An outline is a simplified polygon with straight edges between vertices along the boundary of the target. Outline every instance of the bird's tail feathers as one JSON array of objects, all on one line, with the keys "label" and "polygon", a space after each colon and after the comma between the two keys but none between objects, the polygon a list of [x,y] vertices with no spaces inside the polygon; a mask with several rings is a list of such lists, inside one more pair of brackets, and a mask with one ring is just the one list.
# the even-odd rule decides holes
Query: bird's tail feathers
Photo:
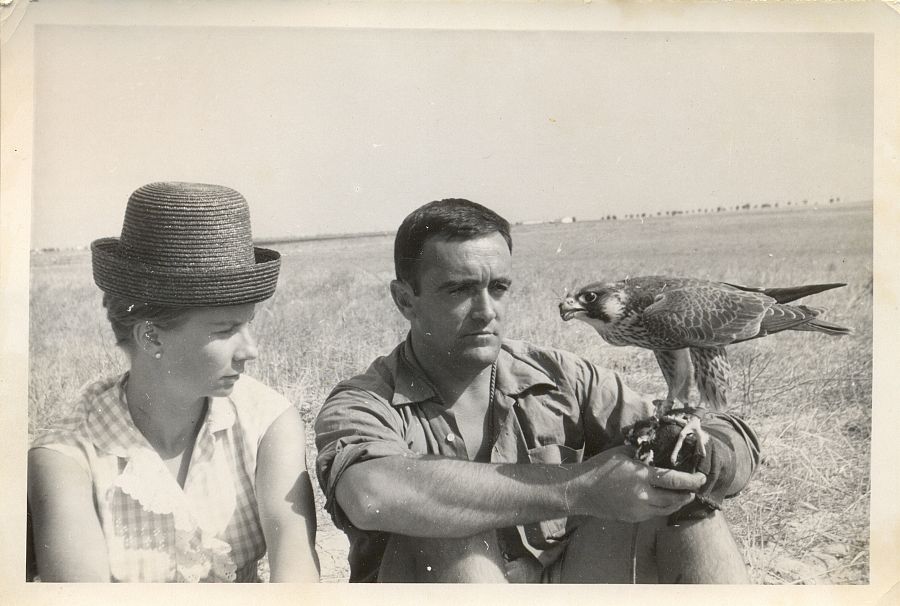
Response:
[{"label": "bird's tail feathers", "polygon": [[840,336],[852,334],[852,330],[817,318],[824,310],[820,308],[801,305],[795,307],[812,317],[810,320],[794,327],[795,330],[804,330],[821,332],[835,336]]},{"label": "bird's tail feathers", "polygon": [[806,324],[809,329],[835,336],[843,336],[853,333],[852,329],[840,326],[817,318]]}]

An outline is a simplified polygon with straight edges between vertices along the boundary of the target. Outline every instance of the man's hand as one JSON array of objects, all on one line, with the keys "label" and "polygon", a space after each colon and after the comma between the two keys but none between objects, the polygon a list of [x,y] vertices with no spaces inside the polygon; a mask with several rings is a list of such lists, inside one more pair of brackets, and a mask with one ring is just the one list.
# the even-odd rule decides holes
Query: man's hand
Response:
[{"label": "man's hand", "polygon": [[673,513],[694,499],[694,492],[700,489],[707,479],[703,473],[688,473],[651,467],[634,458],[634,449],[628,446],[622,446],[604,451],[583,464],[590,467],[587,473],[579,476],[578,481],[583,483],[580,492],[584,498],[578,505],[577,513],[603,518],[608,518],[628,522],[639,522]]}]

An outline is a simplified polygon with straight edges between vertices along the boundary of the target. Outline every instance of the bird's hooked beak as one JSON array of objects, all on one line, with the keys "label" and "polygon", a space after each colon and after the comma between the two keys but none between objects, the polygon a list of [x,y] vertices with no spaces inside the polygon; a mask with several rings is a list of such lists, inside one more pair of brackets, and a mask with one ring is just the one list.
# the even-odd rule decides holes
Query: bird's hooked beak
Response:
[{"label": "bird's hooked beak", "polygon": [[563,321],[568,321],[574,318],[580,314],[587,313],[587,310],[580,305],[574,298],[570,296],[563,301],[559,303],[560,315]]}]

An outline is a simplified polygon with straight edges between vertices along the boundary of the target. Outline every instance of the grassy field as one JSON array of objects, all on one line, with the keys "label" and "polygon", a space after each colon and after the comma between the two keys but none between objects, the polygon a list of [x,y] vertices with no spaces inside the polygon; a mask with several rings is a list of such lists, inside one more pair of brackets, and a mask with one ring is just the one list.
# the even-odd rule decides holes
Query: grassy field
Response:
[{"label": "grassy field", "polygon": [[[849,286],[810,297],[809,304],[826,308],[825,319],[854,329],[854,335],[838,339],[816,334],[789,333],[734,346],[730,351],[733,370],[732,411],[742,414],[761,435],[765,461],[745,492],[725,505],[755,584],[868,583],[868,544],[872,354],[872,208],[870,204],[797,210],[696,215],[624,221],[518,226],[514,230],[514,283],[507,321],[507,335],[569,350],[621,373],[635,389],[662,396],[666,389],[651,352],[607,346],[585,323],[562,323],[555,307],[564,291],[584,282],[653,274],[707,278],[757,286],[784,286],[823,282],[846,282]],[[379,236],[274,245],[285,255],[278,294],[261,308],[256,323],[262,354],[250,372],[293,399],[310,426],[323,399],[337,381],[364,370],[375,356],[387,353],[405,334],[405,326],[390,300],[387,285],[392,276],[392,237]],[[46,425],[67,412],[67,403],[80,386],[97,375],[121,370],[124,365],[100,306],[100,294],[91,281],[89,254],[83,250],[33,254],[30,306],[29,432]],[[316,485],[323,581],[346,580],[346,543],[321,509],[322,497]]]}]

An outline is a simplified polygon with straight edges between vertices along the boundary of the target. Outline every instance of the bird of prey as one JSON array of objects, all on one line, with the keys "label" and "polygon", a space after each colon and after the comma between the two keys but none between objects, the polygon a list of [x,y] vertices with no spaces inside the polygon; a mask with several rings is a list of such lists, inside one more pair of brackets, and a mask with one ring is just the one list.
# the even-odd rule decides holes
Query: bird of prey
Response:
[{"label": "bird of prey", "polygon": [[631,278],[611,283],[593,283],[579,289],[558,305],[563,320],[579,319],[591,325],[606,342],[619,346],[630,345],[653,350],[668,386],[667,404],[688,402],[692,371],[700,396],[700,405],[720,409],[726,405],[730,371],[725,346],[787,330],[820,332],[832,335],[847,335],[851,330],[819,319],[821,309],[788,303],[802,297],[839,287],[846,284],[825,284],[778,288],[757,288],[697,279],[651,276]]},{"label": "bird of prey", "polygon": [[[679,467],[681,446],[689,440],[694,444],[692,461],[705,456],[707,436],[700,426],[700,417],[688,403],[692,372],[700,397],[699,408],[721,409],[726,405],[730,371],[725,349],[729,345],[787,330],[816,331],[832,335],[847,335],[851,330],[818,319],[821,309],[787,303],[803,297],[846,285],[837,283],[778,288],[757,288],[696,279],[651,276],[630,278],[619,282],[590,284],[579,289],[558,305],[563,321],[575,318],[590,324],[606,342],[618,346],[630,345],[653,350],[667,384],[668,392],[665,400],[657,402],[657,413],[650,426],[629,432],[640,457],[658,466]],[[680,427],[673,447],[666,446],[667,462],[651,451],[659,449],[657,433],[673,423]],[[672,411],[676,402],[682,403],[683,410]]]}]

